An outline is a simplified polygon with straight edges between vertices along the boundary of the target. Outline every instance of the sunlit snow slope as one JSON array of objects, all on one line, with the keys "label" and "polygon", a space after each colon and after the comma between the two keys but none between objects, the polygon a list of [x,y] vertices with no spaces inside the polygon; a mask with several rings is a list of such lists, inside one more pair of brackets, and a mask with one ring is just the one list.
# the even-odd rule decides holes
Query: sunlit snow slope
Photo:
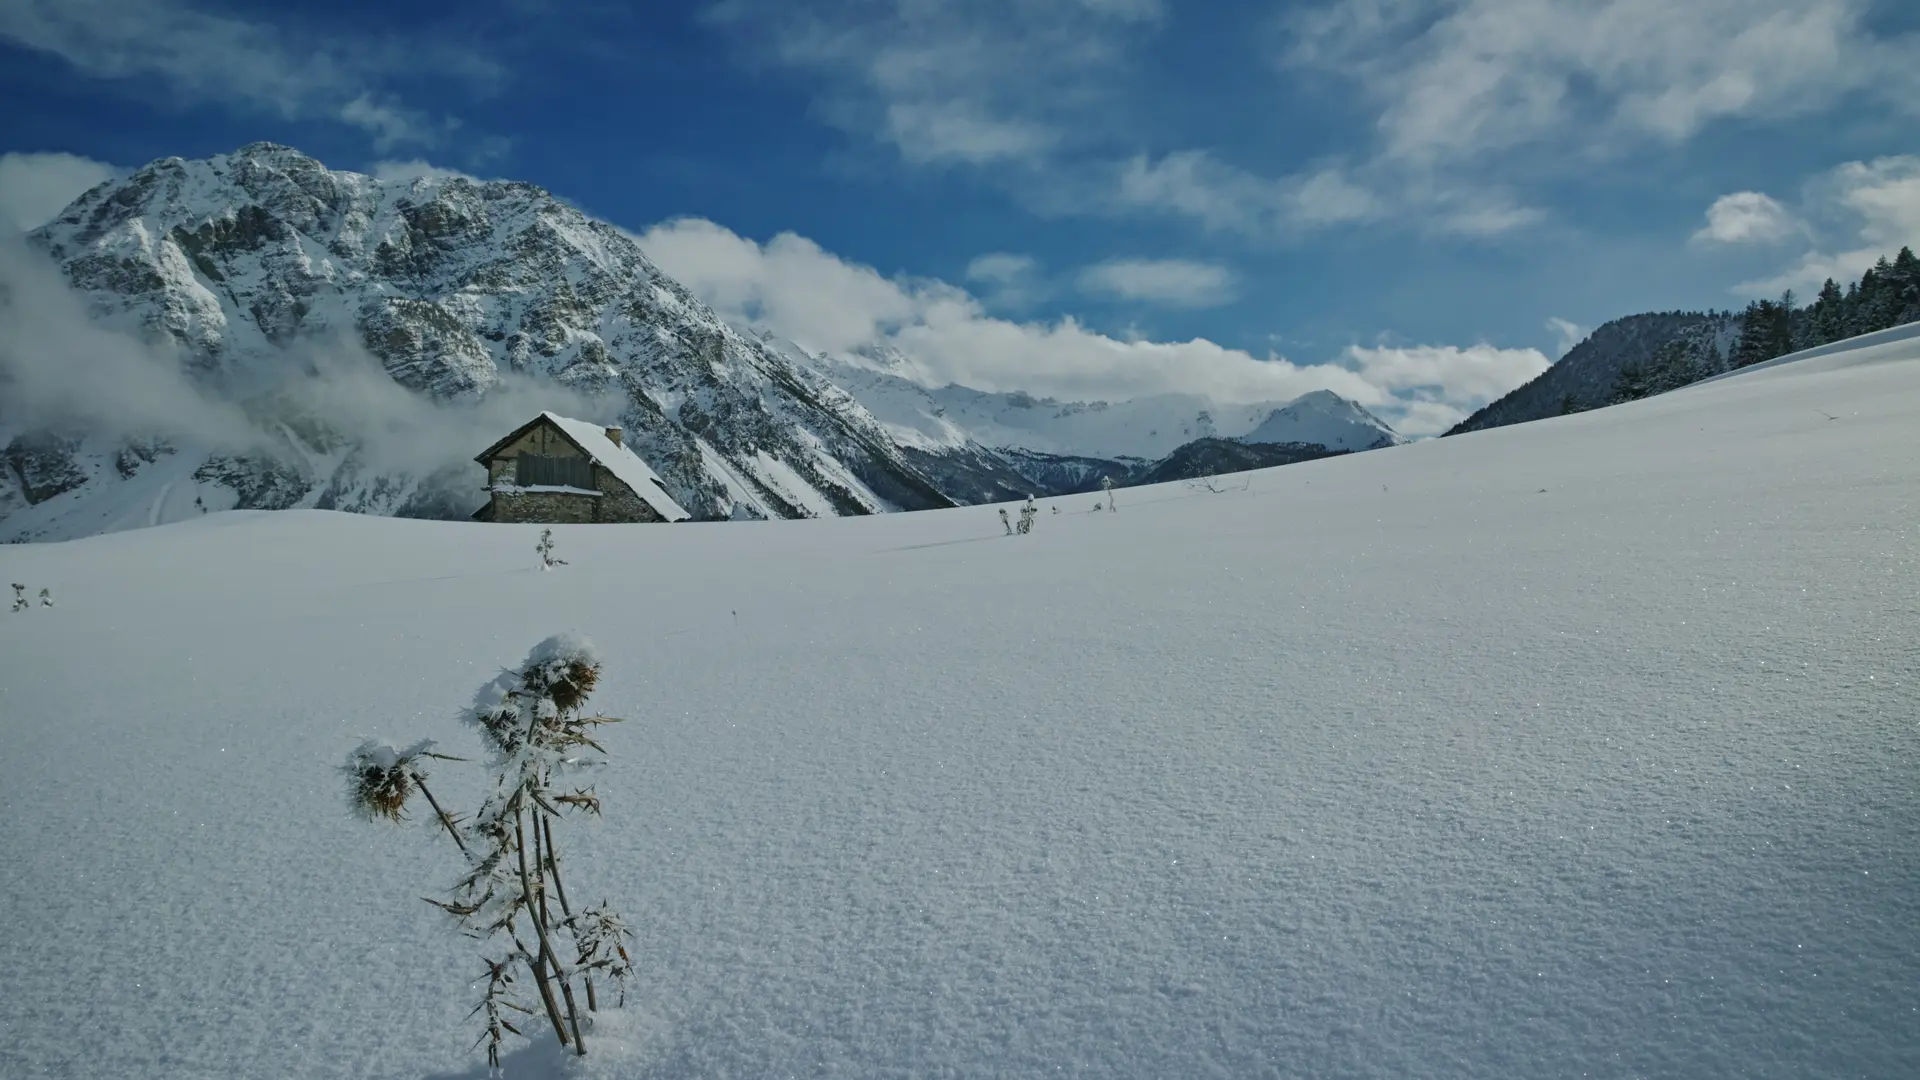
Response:
[{"label": "sunlit snow slope", "polygon": [[[1070,497],[1026,538],[1005,538],[992,507],[848,520],[556,529],[564,569],[536,572],[533,527],[247,512],[65,544],[0,548],[0,581],[51,587],[58,607],[0,616],[0,895],[10,955],[0,986],[0,1077],[477,1077],[471,1023],[480,958],[421,898],[451,881],[456,857],[423,820],[384,829],[349,818],[332,768],[363,734],[474,748],[452,718],[478,686],[548,633],[577,627],[609,655],[600,706],[631,721],[610,731],[605,820],[573,828],[569,890],[613,899],[640,921],[638,996],[600,1044],[593,1074],[630,1077],[1914,1077],[1920,1059],[1920,339],[1795,362],[1607,410],[1269,471],[1221,495],[1178,485],[1122,491],[1117,514]],[[473,802],[472,774],[444,764],[443,794]],[[509,1060],[509,1075],[540,1075],[537,1049]]]}]

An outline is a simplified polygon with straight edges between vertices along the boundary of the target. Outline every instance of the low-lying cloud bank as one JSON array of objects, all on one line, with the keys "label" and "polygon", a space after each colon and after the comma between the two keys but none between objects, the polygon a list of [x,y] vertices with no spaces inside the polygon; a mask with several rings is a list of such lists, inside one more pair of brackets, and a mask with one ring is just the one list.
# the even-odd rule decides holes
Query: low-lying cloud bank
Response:
[{"label": "low-lying cloud bank", "polygon": [[228,454],[285,453],[289,429],[333,447],[353,447],[364,467],[421,476],[471,465],[471,457],[503,433],[546,408],[596,419],[619,412],[617,404],[589,401],[558,385],[508,377],[476,403],[447,403],[411,391],[397,383],[356,342],[306,341],[289,350],[286,360],[220,379],[191,369],[177,351],[133,328],[108,325],[92,315],[49,260],[17,235],[0,236],[0,429],[151,439]]},{"label": "low-lying cloud bank", "polygon": [[[1350,348],[1330,362],[1302,365],[1276,355],[1259,357],[1200,338],[1178,343],[1120,339],[1091,330],[1070,316],[1051,322],[1019,322],[991,316],[968,291],[938,280],[888,277],[869,267],[841,259],[807,238],[784,232],[762,244],[705,219],[681,218],[656,225],[635,238],[656,263],[731,322],[770,331],[811,351],[838,355],[868,346],[891,346],[913,360],[917,377],[933,385],[955,383],[987,391],[1018,391],[1077,400],[1118,400],[1153,393],[1190,392],[1233,403],[1283,399],[1324,388],[1364,404],[1409,437],[1436,434],[1475,409],[1545,370],[1551,361],[1536,349],[1503,349],[1489,345]],[[1011,267],[1010,256],[1000,255],[991,270]]]}]

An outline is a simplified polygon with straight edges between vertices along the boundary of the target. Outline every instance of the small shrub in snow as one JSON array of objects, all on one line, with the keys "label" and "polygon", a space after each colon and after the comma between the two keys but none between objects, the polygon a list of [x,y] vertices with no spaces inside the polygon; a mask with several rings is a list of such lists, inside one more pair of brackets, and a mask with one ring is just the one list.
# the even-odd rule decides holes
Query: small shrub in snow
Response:
[{"label": "small shrub in snow", "polygon": [[25,610],[29,607],[25,592],[25,585],[14,582],[11,586],[14,592],[14,598],[11,610],[17,612]]},{"label": "small shrub in snow", "polygon": [[558,558],[554,554],[555,546],[550,528],[544,528],[536,547],[536,551],[540,556],[543,570],[550,570],[556,566],[567,565],[566,561]]},{"label": "small shrub in snow", "polygon": [[595,974],[602,974],[624,987],[633,970],[626,945],[633,935],[625,920],[605,905],[574,911],[560,873],[554,823],[566,815],[600,814],[600,801],[592,786],[579,786],[570,779],[600,762],[605,753],[595,737],[599,726],[617,721],[583,709],[602,672],[598,657],[585,639],[562,635],[536,645],[518,672],[505,672],[481,690],[468,716],[489,752],[492,790],[475,813],[461,820],[448,814],[427,787],[427,765],[434,760],[459,760],[435,753],[429,740],[401,750],[369,741],[354,749],[345,765],[351,807],[370,820],[400,821],[414,792],[425,798],[468,865],[446,900],[428,900],[454,917],[469,936],[496,944],[502,952],[485,958],[487,988],[470,1015],[481,1016],[490,1067],[497,1068],[505,1035],[523,1035],[514,1018],[536,1013],[515,997],[515,973],[523,969],[532,976],[541,1008],[561,1043],[584,1055],[583,1025],[574,985],[582,984],[589,1012],[599,1008]]}]

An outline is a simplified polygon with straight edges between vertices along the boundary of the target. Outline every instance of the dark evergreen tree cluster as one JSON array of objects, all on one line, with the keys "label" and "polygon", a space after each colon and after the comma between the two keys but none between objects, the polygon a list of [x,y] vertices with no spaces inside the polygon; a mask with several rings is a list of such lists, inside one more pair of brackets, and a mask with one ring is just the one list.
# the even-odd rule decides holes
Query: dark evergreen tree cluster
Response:
[{"label": "dark evergreen tree cluster", "polygon": [[1645,364],[1631,363],[1621,370],[1607,404],[1618,404],[1673,390],[1714,374],[1717,366],[1711,358],[1716,355],[1710,342],[1704,345],[1708,355],[1703,357],[1701,344],[1695,338],[1680,338],[1661,346]]},{"label": "dark evergreen tree cluster", "polygon": [[1883,257],[1843,292],[1837,282],[1828,278],[1812,305],[1797,307],[1790,291],[1777,300],[1758,300],[1750,304],[1744,314],[1741,334],[1731,356],[1733,367],[1742,367],[1850,337],[1920,321],[1920,262],[1911,249],[1904,246],[1893,260]]}]

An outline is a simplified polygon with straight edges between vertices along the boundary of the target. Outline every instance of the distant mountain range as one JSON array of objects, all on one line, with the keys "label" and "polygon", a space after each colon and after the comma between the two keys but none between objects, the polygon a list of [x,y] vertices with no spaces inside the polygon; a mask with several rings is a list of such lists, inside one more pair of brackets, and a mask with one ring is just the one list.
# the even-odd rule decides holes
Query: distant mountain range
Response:
[{"label": "distant mountain range", "polygon": [[[527,184],[437,177],[394,182],[331,169],[288,147],[258,143],[206,160],[165,159],[92,189],[28,239],[83,301],[89,324],[121,330],[158,370],[178,373],[181,394],[239,422],[219,425],[195,415],[102,419],[111,410],[58,408],[0,396],[0,539],[56,539],[161,522],[219,509],[313,507],[402,516],[465,517],[483,500],[472,454],[561,394],[571,409],[620,426],[679,503],[700,519],[858,515],[1093,489],[1107,475],[1121,483],[1222,470],[1233,462],[1372,449],[1404,441],[1358,405],[1323,390],[1292,401],[1226,407],[1195,395],[1166,395],[1121,402],[1068,402],[913,382],[899,358],[878,350],[834,359],[728,324],[654,265],[628,236]],[[74,327],[51,327],[31,341],[0,341],[18,363],[58,366]],[[102,385],[102,401],[132,391]]]}]

